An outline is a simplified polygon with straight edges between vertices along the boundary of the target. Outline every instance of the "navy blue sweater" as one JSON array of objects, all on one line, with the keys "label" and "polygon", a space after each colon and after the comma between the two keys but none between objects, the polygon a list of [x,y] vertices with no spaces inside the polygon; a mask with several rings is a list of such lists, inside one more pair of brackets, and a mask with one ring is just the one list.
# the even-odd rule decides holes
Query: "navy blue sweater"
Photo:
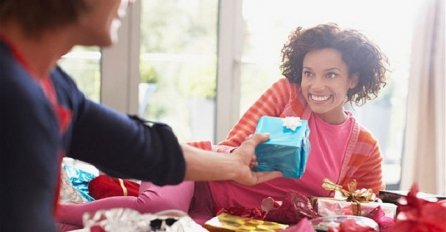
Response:
[{"label": "navy blue sweater", "polygon": [[89,100],[79,91],[74,82],[64,71],[57,67],[52,71],[50,76],[57,94],[58,102],[72,115],[65,131],[61,133],[55,112],[41,88],[14,56],[9,48],[0,41],[0,205],[0,231],[55,231],[54,209],[60,166],[61,154],[90,163],[112,176],[139,179],[153,182],[159,185],[176,184],[183,180],[185,172],[185,163],[180,146],[175,136],[167,125],[157,123],[148,125],[134,117],[123,114]]}]

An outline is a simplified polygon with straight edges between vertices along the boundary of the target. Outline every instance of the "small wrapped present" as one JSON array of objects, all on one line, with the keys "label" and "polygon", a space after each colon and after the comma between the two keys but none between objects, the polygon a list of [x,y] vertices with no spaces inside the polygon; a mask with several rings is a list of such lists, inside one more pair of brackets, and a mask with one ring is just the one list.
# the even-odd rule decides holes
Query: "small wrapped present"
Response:
[{"label": "small wrapped present", "polygon": [[109,197],[116,196],[139,196],[139,190],[140,184],[137,183],[130,180],[126,180],[119,178],[115,178],[105,175],[99,175],[91,180],[88,185],[88,189],[91,196],[96,200]]},{"label": "small wrapped present", "polygon": [[243,231],[247,232],[254,231],[279,231],[287,228],[289,226],[274,222],[266,221],[255,219],[242,217],[228,214],[222,213],[211,219],[204,224],[204,227],[211,232],[238,232]]},{"label": "small wrapped present", "polygon": [[396,213],[397,205],[389,203],[371,202],[351,202],[343,200],[332,198],[317,198],[317,204],[316,208],[318,213],[322,216],[350,215],[362,216],[366,216],[370,214],[375,208],[381,207],[382,211],[383,211],[385,216],[390,218],[394,218]]},{"label": "small wrapped present", "polygon": [[269,140],[258,145],[256,149],[256,153],[258,164],[256,168],[259,171],[270,171],[277,170],[283,173],[284,177],[295,178],[300,178],[304,172],[310,148],[309,139],[309,128],[306,120],[302,120],[298,117],[291,117],[281,118],[277,117],[263,116],[258,122],[256,130],[256,133],[269,133],[270,135]]},{"label": "small wrapped present", "polygon": [[352,215],[369,217],[375,220],[380,226],[380,228],[389,227],[388,222],[392,222],[395,216],[397,208],[397,205],[390,203],[383,203],[379,201],[371,189],[356,189],[357,184],[354,179],[348,186],[348,190],[343,189],[342,186],[336,184],[328,179],[324,179],[323,188],[327,190],[331,190],[335,191],[335,196],[332,198],[315,198],[313,201],[319,215],[324,216]]}]

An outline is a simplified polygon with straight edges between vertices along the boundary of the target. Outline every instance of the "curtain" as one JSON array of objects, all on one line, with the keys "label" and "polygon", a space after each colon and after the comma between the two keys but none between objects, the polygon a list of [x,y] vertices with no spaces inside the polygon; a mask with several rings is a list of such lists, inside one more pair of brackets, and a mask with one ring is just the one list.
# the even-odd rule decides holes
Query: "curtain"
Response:
[{"label": "curtain", "polygon": [[445,121],[445,59],[445,7],[444,0],[429,0],[424,2],[420,10],[420,16],[416,23],[413,44],[408,92],[407,121],[402,166],[401,190],[408,190],[415,182],[420,187],[420,191],[436,194],[446,194],[446,186]]}]

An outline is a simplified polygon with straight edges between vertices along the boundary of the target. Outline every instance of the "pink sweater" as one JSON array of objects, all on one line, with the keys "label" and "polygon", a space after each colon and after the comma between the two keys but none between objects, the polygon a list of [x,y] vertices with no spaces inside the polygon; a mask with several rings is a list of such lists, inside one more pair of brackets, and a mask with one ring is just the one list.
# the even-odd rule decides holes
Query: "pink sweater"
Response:
[{"label": "pink sweater", "polygon": [[[209,186],[217,208],[234,206],[253,207],[259,207],[259,203],[264,197],[269,196],[280,200],[287,191],[297,191],[306,195],[317,196],[328,195],[321,187],[321,179],[325,176],[344,186],[356,178],[359,188],[371,188],[377,194],[383,187],[381,167],[382,158],[376,139],[349,114],[349,119],[341,125],[322,125],[319,118],[314,114],[306,104],[300,91],[300,86],[290,82],[284,78],[275,83],[252,105],[230,132],[227,138],[216,147],[216,151],[228,152],[241,144],[247,136],[255,132],[257,122],[261,116],[265,115],[281,117],[297,116],[310,121],[310,137],[311,150],[307,168],[303,177],[299,180],[284,178],[279,178],[265,183],[250,187],[242,186],[232,182],[210,182]],[[329,126],[337,127],[343,131],[336,141],[324,137],[325,133],[319,133],[318,138],[312,137],[311,132],[318,130],[332,132]],[[340,151],[344,154],[330,155],[332,157],[319,157],[328,150],[333,154]],[[322,164],[320,160],[332,160],[326,165]],[[314,128],[317,124],[327,128],[322,129]],[[327,169],[327,165],[331,167],[331,169]],[[315,143],[319,145],[314,147]]]}]

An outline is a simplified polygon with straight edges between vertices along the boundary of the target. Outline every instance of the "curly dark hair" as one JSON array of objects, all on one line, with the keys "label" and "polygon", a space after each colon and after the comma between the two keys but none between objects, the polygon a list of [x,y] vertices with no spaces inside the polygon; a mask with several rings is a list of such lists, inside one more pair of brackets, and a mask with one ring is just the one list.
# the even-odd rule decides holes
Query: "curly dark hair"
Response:
[{"label": "curly dark hair", "polygon": [[16,19],[27,34],[31,36],[39,35],[44,30],[62,26],[77,20],[81,12],[86,10],[86,5],[84,0],[6,0],[0,0],[0,24],[12,19]]},{"label": "curly dark hair", "polygon": [[353,74],[357,74],[359,78],[357,86],[347,92],[347,101],[356,103],[358,105],[362,105],[368,100],[376,98],[379,92],[386,84],[386,75],[388,62],[387,57],[383,54],[379,48],[366,38],[363,34],[356,30],[348,29],[343,30],[336,24],[331,23],[318,25],[314,27],[306,29],[299,27],[290,35],[288,41],[281,50],[282,54],[282,63],[280,67],[283,74],[289,81],[300,85],[302,78],[303,61],[305,56],[309,51],[327,48],[334,48],[342,54],[342,58],[348,67],[349,71],[349,77]]}]

